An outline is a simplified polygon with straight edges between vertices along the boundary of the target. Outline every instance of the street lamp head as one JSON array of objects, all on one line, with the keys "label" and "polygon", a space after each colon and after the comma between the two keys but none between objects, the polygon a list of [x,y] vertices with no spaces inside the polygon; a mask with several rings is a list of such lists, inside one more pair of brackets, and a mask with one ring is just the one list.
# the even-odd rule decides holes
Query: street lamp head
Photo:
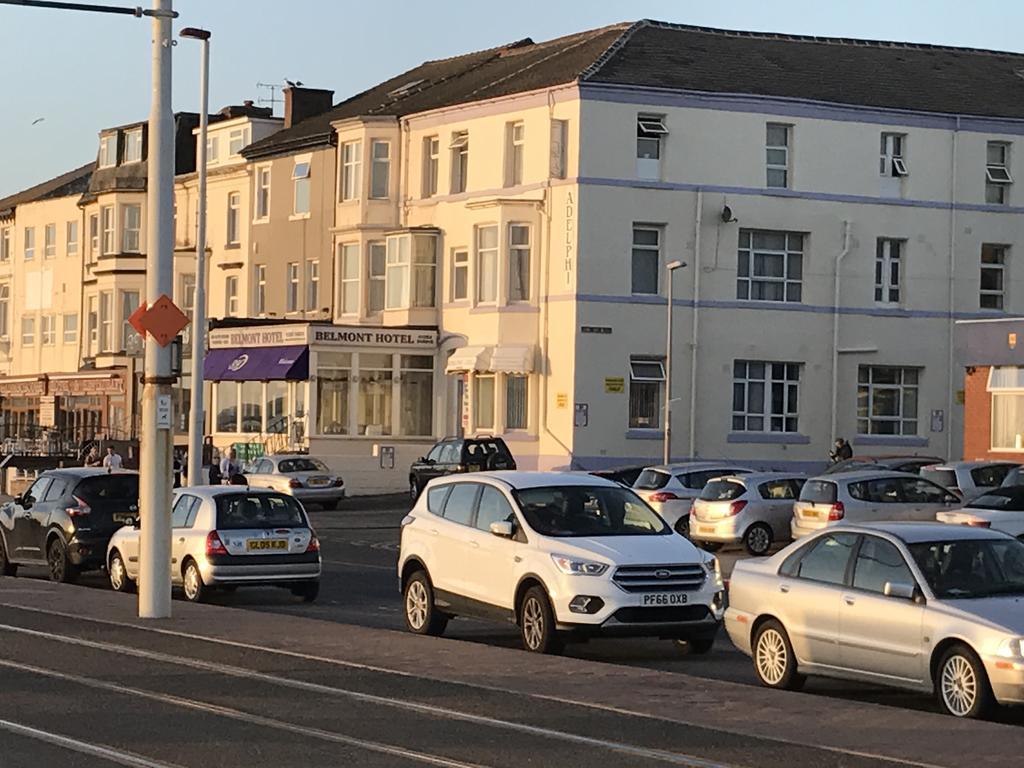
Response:
[{"label": "street lamp head", "polygon": [[183,29],[179,33],[180,37],[196,39],[205,41],[210,39],[211,35],[210,31],[198,28],[188,27]]},{"label": "street lamp head", "polygon": [[679,268],[687,267],[687,264],[683,261],[679,260],[675,260],[666,264],[666,268],[670,271],[673,271]]}]

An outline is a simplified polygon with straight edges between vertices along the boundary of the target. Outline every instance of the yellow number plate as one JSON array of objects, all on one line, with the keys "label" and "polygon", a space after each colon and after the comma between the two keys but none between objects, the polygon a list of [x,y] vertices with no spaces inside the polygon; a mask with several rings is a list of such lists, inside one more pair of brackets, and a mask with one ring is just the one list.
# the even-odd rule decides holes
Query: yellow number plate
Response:
[{"label": "yellow number plate", "polygon": [[815,519],[819,518],[819,512],[816,510],[805,510],[801,513],[803,517],[809,519]]},{"label": "yellow number plate", "polygon": [[285,539],[258,539],[247,541],[247,548],[249,551],[272,550],[286,550],[288,547],[288,541]]},{"label": "yellow number plate", "polygon": [[699,526],[699,532],[701,533],[710,534],[715,532],[715,526]]}]

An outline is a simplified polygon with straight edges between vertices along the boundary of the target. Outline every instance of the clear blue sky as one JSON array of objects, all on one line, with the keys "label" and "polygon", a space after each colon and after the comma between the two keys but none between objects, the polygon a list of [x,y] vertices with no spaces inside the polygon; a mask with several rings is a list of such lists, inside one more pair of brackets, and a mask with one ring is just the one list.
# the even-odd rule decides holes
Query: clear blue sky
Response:
[{"label": "clear blue sky", "polygon": [[[181,15],[175,26],[199,26],[211,29],[211,109],[266,94],[255,83],[281,83],[284,78],[334,90],[337,101],[426,60],[445,57],[526,37],[540,40],[612,23],[643,18],[738,29],[921,42],[1024,52],[1024,3],[1007,0],[772,0],[735,0],[720,3],[686,0],[399,0],[384,4],[346,0],[177,0],[174,7]],[[0,198],[94,159],[99,129],[147,118],[150,88],[148,19],[24,8],[0,5],[0,69],[5,79],[0,121]],[[198,45],[184,40],[174,51],[174,109],[198,111]],[[123,5],[149,4],[151,0],[123,0]],[[112,5],[118,0],[92,0]]]}]

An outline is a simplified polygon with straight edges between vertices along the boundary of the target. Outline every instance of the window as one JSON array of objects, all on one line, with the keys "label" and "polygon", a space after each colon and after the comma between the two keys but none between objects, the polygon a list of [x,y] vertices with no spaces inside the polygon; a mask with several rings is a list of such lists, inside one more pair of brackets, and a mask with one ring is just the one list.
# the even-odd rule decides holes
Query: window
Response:
[{"label": "window", "polygon": [[661,229],[657,227],[634,225],[632,240],[631,271],[631,293],[636,294],[657,294],[659,290],[660,252]]},{"label": "window", "polygon": [[378,140],[373,140],[371,144],[371,183],[370,198],[385,199],[389,196],[390,171],[390,142]]},{"label": "window", "polygon": [[317,311],[320,309],[319,304],[319,260],[310,260],[307,264],[306,307],[307,311]]},{"label": "window", "polygon": [[78,221],[68,221],[66,224],[66,256],[78,255]]},{"label": "window", "polygon": [[11,300],[10,287],[10,283],[0,283],[0,339],[9,339],[10,333],[10,306]]},{"label": "window", "polygon": [[509,301],[528,301],[530,297],[530,252],[531,248],[530,239],[530,226],[521,224],[510,224],[509,229]]},{"label": "window", "polygon": [[117,133],[102,136],[100,141],[99,166],[101,168],[113,167],[117,165]]},{"label": "window", "polygon": [[248,128],[240,128],[230,131],[229,136],[229,156],[235,156],[239,155],[244,146],[248,144]]},{"label": "window", "polygon": [[975,486],[979,488],[990,487],[1000,487],[1012,468],[1015,467],[1011,464],[993,464],[975,468],[970,471],[971,478]]},{"label": "window", "polygon": [[437,194],[438,188],[439,160],[439,139],[436,135],[423,138],[423,170],[422,197],[431,197]]},{"label": "window", "polygon": [[770,188],[789,188],[789,151],[792,126],[778,123],[766,123],[766,186]]},{"label": "window", "polygon": [[1020,451],[1024,450],[1024,369],[1012,366],[997,366],[990,369],[987,389],[991,394],[991,446],[993,450],[1003,450]]},{"label": "window", "polygon": [[901,274],[902,254],[905,241],[896,239],[878,238],[876,245],[875,282],[874,300],[879,303],[898,304],[901,299]]},{"label": "window", "polygon": [[216,431],[233,433],[238,431],[238,383],[234,381],[220,381],[215,384],[216,392]]},{"label": "window", "polygon": [[386,271],[386,246],[384,242],[377,241],[368,243],[369,256],[368,261],[368,313],[373,314],[379,313],[385,306]]},{"label": "window", "polygon": [[140,305],[140,293],[137,291],[121,291],[121,312],[122,328],[120,344],[120,350],[128,350],[130,346],[130,340],[138,336],[138,332],[134,328],[128,321],[130,316]]},{"label": "window", "polygon": [[124,163],[138,162],[142,160],[142,128],[129,130],[124,133]]},{"label": "window", "polygon": [[64,343],[73,343],[77,342],[78,334],[78,313],[68,313],[63,315],[63,339]]},{"label": "window", "polygon": [[740,230],[737,271],[737,299],[747,300],[800,302],[802,298],[802,266],[804,243],[804,234],[770,231]]},{"label": "window", "polygon": [[800,365],[796,363],[780,363],[736,360],[734,364],[732,430],[743,432],[775,432],[798,433],[798,396]]},{"label": "window", "polygon": [[657,428],[661,399],[661,391],[665,376],[664,366],[661,360],[645,359],[631,359],[630,365],[629,413],[628,427],[646,429]]},{"label": "window", "polygon": [[873,536],[864,536],[855,563],[853,582],[854,588],[883,594],[886,582],[915,585],[915,580],[899,550],[891,543]]},{"label": "window", "polygon": [[801,557],[793,575],[799,578],[842,586],[845,581],[845,576],[852,550],[857,540],[857,534],[841,533],[821,537]]},{"label": "window", "polygon": [[268,166],[257,168],[256,173],[255,220],[265,220],[269,218],[269,212],[271,176],[271,168]]},{"label": "window", "polygon": [[505,496],[497,489],[491,486],[484,486],[479,500],[475,528],[489,533],[491,524],[497,522],[516,522],[515,514]]},{"label": "window", "polygon": [[[443,510],[444,504],[450,490],[451,486],[447,485],[441,485],[427,490],[427,506],[429,511],[434,514],[440,516]],[[431,457],[436,461],[438,458],[432,455],[438,450],[436,448],[431,453]]]},{"label": "window", "polygon": [[35,341],[35,316],[23,316],[22,318],[21,327],[22,345],[27,346],[34,345]]},{"label": "window", "polygon": [[219,148],[219,137],[215,136],[212,136],[207,138],[206,160],[207,164],[216,163],[218,160]]},{"label": "window", "polygon": [[318,411],[317,418],[317,429],[320,434],[336,435],[349,433],[349,396],[352,377],[352,357],[351,353],[329,352],[320,352],[318,356],[319,365],[316,379]]},{"label": "window", "polygon": [[566,178],[568,161],[567,155],[568,149],[568,120],[551,120],[549,171],[550,175],[554,178],[562,179]]},{"label": "window", "polygon": [[491,374],[477,374],[474,380],[475,397],[474,420],[477,429],[493,429],[495,412],[495,376]]},{"label": "window", "polygon": [[190,495],[182,494],[177,499],[172,509],[172,528],[183,528],[190,527],[188,524],[190,513],[194,507],[201,504],[200,499]]},{"label": "window", "polygon": [[298,310],[299,302],[299,293],[300,271],[298,262],[290,262],[287,266],[287,289],[286,312],[294,312]]},{"label": "window", "polygon": [[525,130],[523,122],[519,121],[506,124],[506,170],[505,187],[521,185],[523,180]]},{"label": "window", "polygon": [[386,308],[391,309],[401,308],[407,304],[410,261],[410,252],[411,240],[405,236],[394,236],[387,239],[386,252]]},{"label": "window", "polygon": [[1010,144],[1005,142],[991,141],[986,144],[986,202],[992,204],[1008,205],[1009,189],[1013,182],[1010,170]]},{"label": "window", "polygon": [[646,115],[640,114],[637,119],[637,128],[636,155],[638,159],[660,160],[663,137],[669,134],[664,122],[664,115]]},{"label": "window", "polygon": [[474,507],[480,485],[476,483],[458,483],[452,488],[445,504],[443,515],[445,519],[455,523],[468,526],[472,519]]},{"label": "window", "polygon": [[918,393],[920,368],[877,366],[860,366],[858,372],[858,435],[918,435]]},{"label": "window", "polygon": [[237,245],[239,241],[240,194],[237,192],[232,192],[228,194],[227,203],[227,219],[226,224],[227,244],[232,245]]},{"label": "window", "polygon": [[92,258],[100,253],[100,239],[99,214],[91,214],[89,218],[90,250]]},{"label": "window", "polygon": [[451,301],[467,300],[468,294],[469,252],[465,249],[457,249],[452,252],[452,276]]},{"label": "window", "polygon": [[385,436],[392,435],[392,411],[394,391],[393,384],[393,362],[391,354],[361,352],[359,356],[359,378],[357,390],[357,434],[369,436]]},{"label": "window", "polygon": [[907,176],[908,172],[904,156],[905,135],[897,133],[882,133],[881,138],[879,171],[882,177],[900,177]]},{"label": "window", "polygon": [[141,211],[141,206],[137,204],[122,205],[123,229],[123,235],[122,250],[126,253],[138,253],[140,249]]},{"label": "window", "polygon": [[6,262],[10,260],[12,244],[11,231],[11,227],[7,227],[0,229],[0,262]]},{"label": "window", "polygon": [[467,131],[453,133],[450,144],[451,158],[451,176],[450,193],[455,194],[465,192],[467,188],[469,155],[469,136]]},{"label": "window", "polygon": [[1005,275],[1007,246],[990,244],[983,244],[981,251],[980,286],[980,308],[987,309],[1003,310],[1005,297]]},{"label": "window", "polygon": [[113,206],[105,206],[101,208],[102,238],[102,254],[111,254],[115,252],[115,233],[114,210]]},{"label": "window", "polygon": [[262,383],[258,381],[243,381],[240,386],[241,402],[241,417],[240,432],[247,433],[259,433],[263,430],[262,407]]},{"label": "window", "polygon": [[56,315],[45,314],[41,316],[40,331],[42,345],[54,345],[56,341]]},{"label": "window", "polygon": [[97,305],[98,298],[96,295],[88,296],[87,302],[88,310],[87,314],[88,332],[88,354],[94,355],[98,352],[99,330],[99,315]]},{"label": "window", "polygon": [[238,276],[228,276],[225,281],[225,312],[226,316],[237,316],[239,308],[238,303]]},{"label": "window", "polygon": [[524,375],[506,375],[506,419],[505,428],[509,430],[516,429],[527,429],[528,423],[528,377]]},{"label": "window", "polygon": [[44,258],[54,258],[56,255],[56,225],[52,223],[44,225]]},{"label": "window", "polygon": [[195,305],[195,274],[185,274],[181,275],[181,308],[183,312],[191,318]]},{"label": "window", "polygon": [[429,355],[401,355],[401,398],[399,402],[401,411],[401,434],[411,436],[427,436],[433,433],[433,357]]},{"label": "window", "polygon": [[34,259],[35,243],[35,227],[26,227],[24,230],[24,243],[23,245],[24,261],[30,261]]},{"label": "window", "polygon": [[262,316],[266,314],[266,264],[254,265],[254,281],[255,287],[254,306],[255,312],[258,316]]},{"label": "window", "polygon": [[310,213],[310,161],[296,162],[293,168],[292,178],[294,187],[293,210],[293,215],[304,215]]},{"label": "window", "polygon": [[359,141],[343,143],[341,148],[342,162],[342,180],[340,194],[340,200],[345,201],[358,199],[360,191],[361,177],[361,165],[362,145]]},{"label": "window", "polygon": [[265,413],[266,423],[265,432],[269,434],[283,434],[287,433],[288,419],[286,411],[288,388],[288,382],[282,381],[267,381],[266,385],[265,404]]},{"label": "window", "polygon": [[477,228],[476,234],[477,254],[477,303],[493,303],[497,301],[498,233],[498,226],[484,226]]}]

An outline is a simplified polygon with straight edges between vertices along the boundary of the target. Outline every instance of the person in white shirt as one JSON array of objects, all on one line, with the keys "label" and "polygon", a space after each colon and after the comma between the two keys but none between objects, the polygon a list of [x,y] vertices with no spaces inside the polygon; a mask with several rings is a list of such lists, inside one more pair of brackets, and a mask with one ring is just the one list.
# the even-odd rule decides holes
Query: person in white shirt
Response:
[{"label": "person in white shirt", "polygon": [[103,467],[113,470],[122,468],[123,462],[122,458],[115,450],[114,446],[108,446],[106,456],[104,456],[102,463]]},{"label": "person in white shirt", "polygon": [[231,484],[232,477],[240,473],[241,469],[239,464],[236,460],[236,453],[234,449],[230,448],[220,462],[221,484]]}]

